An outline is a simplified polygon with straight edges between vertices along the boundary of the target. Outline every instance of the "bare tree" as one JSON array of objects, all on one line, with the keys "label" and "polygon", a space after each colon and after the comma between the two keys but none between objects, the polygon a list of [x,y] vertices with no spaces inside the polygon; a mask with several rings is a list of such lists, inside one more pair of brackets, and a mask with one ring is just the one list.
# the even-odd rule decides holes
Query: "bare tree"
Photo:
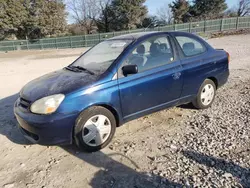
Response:
[{"label": "bare tree", "polygon": [[239,0],[237,10],[237,15],[240,16],[245,16],[250,14],[250,0]]},{"label": "bare tree", "polygon": [[173,17],[171,10],[172,9],[170,9],[168,4],[164,4],[164,6],[163,6],[157,10],[157,15],[158,19],[168,24],[172,23]]},{"label": "bare tree", "polygon": [[89,34],[96,28],[96,24],[95,20],[100,16],[100,4],[101,0],[68,0],[67,3],[68,8],[72,17],[76,23],[77,24],[78,24],[85,30],[87,34]]}]

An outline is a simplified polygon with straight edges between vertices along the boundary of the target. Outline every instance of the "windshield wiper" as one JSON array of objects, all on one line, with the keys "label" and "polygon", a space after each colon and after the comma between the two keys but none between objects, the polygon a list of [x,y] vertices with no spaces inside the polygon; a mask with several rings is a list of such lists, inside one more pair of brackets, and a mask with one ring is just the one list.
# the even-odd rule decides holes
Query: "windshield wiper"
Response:
[{"label": "windshield wiper", "polygon": [[78,72],[80,71],[69,66],[68,66],[66,67],[64,68],[66,69],[74,72]]},{"label": "windshield wiper", "polygon": [[76,70],[76,69],[81,71],[85,71],[92,75],[96,74],[95,73],[83,67],[79,66],[69,66],[65,68],[72,70]]}]

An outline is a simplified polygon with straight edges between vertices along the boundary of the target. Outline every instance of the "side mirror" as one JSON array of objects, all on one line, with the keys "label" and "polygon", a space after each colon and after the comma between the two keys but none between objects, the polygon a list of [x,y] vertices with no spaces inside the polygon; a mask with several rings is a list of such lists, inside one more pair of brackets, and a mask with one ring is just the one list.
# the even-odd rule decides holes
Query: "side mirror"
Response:
[{"label": "side mirror", "polygon": [[138,73],[138,69],[137,65],[127,65],[123,67],[122,68],[123,74],[126,78],[127,75],[133,74],[137,74]]}]

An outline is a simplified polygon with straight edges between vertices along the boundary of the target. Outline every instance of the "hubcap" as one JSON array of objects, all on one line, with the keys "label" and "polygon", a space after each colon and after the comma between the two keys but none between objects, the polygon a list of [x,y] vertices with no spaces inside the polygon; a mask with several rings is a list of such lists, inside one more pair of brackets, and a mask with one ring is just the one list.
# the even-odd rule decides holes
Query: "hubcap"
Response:
[{"label": "hubcap", "polygon": [[98,146],[104,143],[108,138],[111,132],[111,125],[110,121],[106,116],[102,115],[98,115],[91,117],[85,124],[82,131],[82,136],[83,140],[87,145],[92,146]]},{"label": "hubcap", "polygon": [[203,105],[208,106],[213,100],[215,93],[214,87],[210,84],[207,84],[207,86],[206,84],[202,90],[201,95],[201,101]]}]

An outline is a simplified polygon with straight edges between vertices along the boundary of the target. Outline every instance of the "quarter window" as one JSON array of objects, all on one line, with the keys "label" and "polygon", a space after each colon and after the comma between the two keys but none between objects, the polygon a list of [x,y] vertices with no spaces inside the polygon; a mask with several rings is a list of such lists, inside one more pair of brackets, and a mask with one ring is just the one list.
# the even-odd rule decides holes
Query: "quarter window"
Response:
[{"label": "quarter window", "polygon": [[126,63],[121,66],[128,65],[137,65],[138,69],[138,72],[142,72],[148,70],[153,69],[153,68],[168,64],[172,62],[173,62],[174,58],[171,46],[169,40],[167,36],[162,36],[160,37],[153,37],[139,44],[129,56],[125,62]]},{"label": "quarter window", "polygon": [[195,39],[189,37],[181,36],[177,36],[176,38],[185,55],[189,57],[192,56],[198,55],[204,53],[206,50],[207,49],[203,46],[204,45]]}]

